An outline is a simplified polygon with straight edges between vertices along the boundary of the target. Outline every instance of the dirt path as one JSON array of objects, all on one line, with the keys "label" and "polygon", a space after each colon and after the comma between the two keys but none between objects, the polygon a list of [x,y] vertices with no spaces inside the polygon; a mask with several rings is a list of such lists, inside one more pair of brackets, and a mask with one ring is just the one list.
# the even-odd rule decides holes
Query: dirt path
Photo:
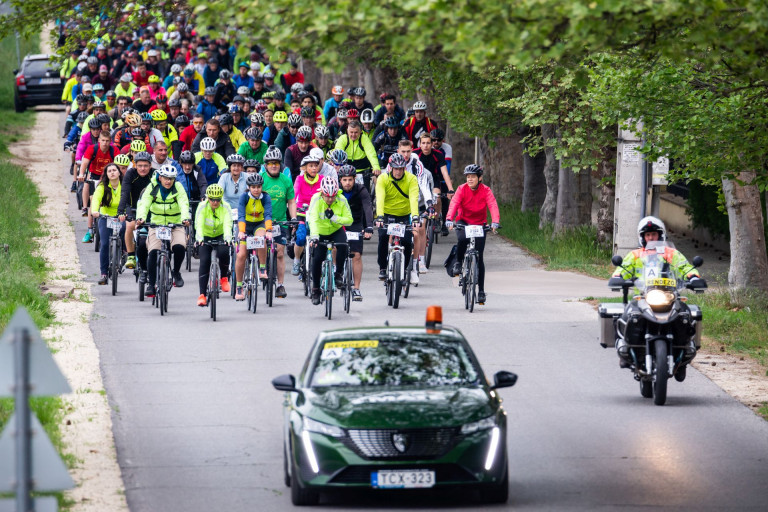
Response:
[{"label": "dirt path", "polygon": [[[69,193],[69,183],[64,183],[62,172],[65,165],[58,143],[62,111],[38,111],[34,132],[36,136],[28,141],[14,144],[9,148],[15,157],[13,161],[27,170],[27,174],[37,185],[44,202],[40,210],[45,212],[45,227],[49,234],[38,241],[51,271],[44,290],[53,295],[52,306],[56,321],[42,333],[54,352],[54,356],[74,392],[63,397],[66,404],[64,423],[61,427],[67,451],[78,459],[71,474],[78,487],[66,494],[76,503],[71,510],[75,512],[100,512],[127,511],[122,480],[115,452],[110,411],[101,377],[98,354],[89,326],[92,310],[90,288],[80,271],[74,231],[67,215],[67,208],[74,195]],[[41,141],[58,146],[42,148]]]}]

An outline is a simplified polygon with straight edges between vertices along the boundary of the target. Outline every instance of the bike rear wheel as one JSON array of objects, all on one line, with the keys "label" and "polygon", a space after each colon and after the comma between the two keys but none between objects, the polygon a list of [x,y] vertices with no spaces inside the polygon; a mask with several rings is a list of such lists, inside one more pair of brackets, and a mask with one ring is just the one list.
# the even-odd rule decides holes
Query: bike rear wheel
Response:
[{"label": "bike rear wheel", "polygon": [[328,260],[323,261],[323,276],[325,309],[326,315],[330,321],[332,315],[332,303],[334,283],[334,277],[332,263]]},{"label": "bike rear wheel", "polygon": [[473,254],[470,261],[471,261],[470,284],[469,283],[468,295],[470,296],[469,303],[469,309],[470,313],[473,312],[475,306],[477,294],[478,280],[478,274],[479,270],[478,268],[476,256]]},{"label": "bike rear wheel", "polygon": [[109,276],[112,281],[112,295],[115,296],[117,292],[117,288],[119,269],[121,261],[121,250],[119,242],[119,238],[116,237],[111,240],[110,249],[110,255]]},{"label": "bike rear wheel", "polygon": [[342,291],[344,298],[344,309],[346,313],[349,313],[351,305],[352,291],[354,284],[352,272],[352,268],[351,260],[347,259],[344,264],[343,279],[343,287]]},{"label": "bike rear wheel", "polygon": [[300,275],[303,285],[304,293],[305,297],[309,296],[310,288],[309,276],[306,270],[308,256],[307,255],[308,247],[305,248],[300,259]]},{"label": "bike rear wheel", "polygon": [[186,261],[185,265],[188,272],[192,272],[192,264],[194,244],[194,240],[191,226],[185,226],[186,252],[186,256],[185,254]]},{"label": "bike rear wheel", "polygon": [[[235,244],[230,244],[230,255],[229,276],[229,280],[231,284],[230,294],[232,299],[235,298],[237,286],[236,285],[236,273],[235,269],[237,256],[236,249],[235,249],[238,243],[236,239]],[[241,249],[245,250],[245,246]]]},{"label": "bike rear wheel", "polygon": [[251,293],[251,299],[248,300],[252,306],[252,311],[255,315],[257,308],[259,280],[258,260],[255,255],[251,257],[250,264],[250,277],[248,285]]},{"label": "bike rear wheel", "polygon": [[267,295],[266,299],[269,307],[273,307],[273,301],[275,292],[277,275],[276,277],[277,269],[277,255],[276,250],[270,250],[268,253],[267,270],[268,274],[267,287]]},{"label": "bike rear wheel", "polygon": [[426,268],[429,268],[431,263],[432,252],[434,240],[434,232],[433,228],[434,224],[434,220],[428,219],[426,229],[426,241],[424,262]]},{"label": "bike rear wheel", "polygon": [[158,268],[156,292],[156,297],[161,316],[165,314],[166,310],[166,306],[165,302],[167,299],[166,285],[167,277],[167,266],[165,260],[166,256],[161,252],[158,259]]},{"label": "bike rear wheel", "polygon": [[465,309],[469,309],[471,297],[470,283],[470,279],[472,268],[472,261],[469,257],[465,257],[464,264],[462,279],[462,292],[464,296],[465,305]]},{"label": "bike rear wheel", "polygon": [[401,272],[402,268],[402,254],[399,252],[393,252],[393,269],[392,276],[393,276],[392,307],[396,310],[399,306],[400,295],[402,291],[402,277]]}]

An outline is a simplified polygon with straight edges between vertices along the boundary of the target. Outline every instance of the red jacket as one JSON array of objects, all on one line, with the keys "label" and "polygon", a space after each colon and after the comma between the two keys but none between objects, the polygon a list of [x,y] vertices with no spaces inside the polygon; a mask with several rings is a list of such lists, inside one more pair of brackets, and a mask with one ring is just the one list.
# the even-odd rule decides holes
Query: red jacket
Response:
[{"label": "red jacket", "polygon": [[192,144],[198,134],[195,130],[193,125],[185,127],[179,136],[179,140],[183,142],[183,151],[187,150],[191,151]]},{"label": "red jacket", "polygon": [[472,225],[481,225],[486,223],[487,219],[487,210],[490,210],[492,222],[496,223],[500,223],[500,216],[497,202],[493,193],[489,187],[481,183],[474,192],[466,183],[459,186],[456,190],[455,194],[450,203],[446,217],[447,220],[462,221]]},{"label": "red jacket", "polygon": [[[419,141],[414,139],[414,132],[416,121],[415,117],[413,116],[407,120],[404,125],[403,128],[408,139],[411,140],[415,148],[419,148]],[[428,134],[435,129],[439,126],[429,118],[425,116],[426,133]]]}]

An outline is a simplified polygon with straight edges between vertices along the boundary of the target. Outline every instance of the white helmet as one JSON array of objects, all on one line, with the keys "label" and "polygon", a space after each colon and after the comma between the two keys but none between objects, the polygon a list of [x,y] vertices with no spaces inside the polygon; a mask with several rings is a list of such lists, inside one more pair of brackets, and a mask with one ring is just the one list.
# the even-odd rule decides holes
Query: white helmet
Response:
[{"label": "white helmet", "polygon": [[244,96],[244,97],[249,95],[250,89],[247,87],[249,86],[239,86],[237,90],[237,95]]},{"label": "white helmet", "polygon": [[314,158],[317,160],[316,161],[320,162],[324,160],[324,154],[322,149],[315,147],[310,150],[309,155],[309,156]]},{"label": "white helmet", "polygon": [[182,68],[181,65],[177,64],[173,64],[170,69],[170,72],[173,73],[180,73],[182,72]]},{"label": "white helmet", "polygon": [[300,166],[303,166],[309,163],[318,163],[322,160],[317,158],[317,156],[313,155],[310,153],[302,158],[302,160]]},{"label": "white helmet", "polygon": [[659,233],[659,240],[666,241],[666,229],[663,221],[653,216],[646,216],[639,221],[637,229],[639,244],[643,247],[647,246],[643,235],[647,232],[652,232],[654,231]]},{"label": "white helmet", "polygon": [[200,145],[201,150],[206,151],[214,151],[216,148],[216,142],[213,138],[209,137],[206,137],[201,140]]},{"label": "white helmet", "polygon": [[320,189],[324,195],[329,196],[335,196],[338,191],[338,182],[334,177],[330,176],[324,176],[321,181]]},{"label": "white helmet", "polygon": [[426,110],[427,106],[425,102],[421,101],[418,101],[414,103],[412,108],[414,111],[419,110]]},{"label": "white helmet", "polygon": [[157,171],[159,176],[169,178],[175,179],[177,176],[177,172],[176,168],[170,165],[164,165]]},{"label": "white helmet", "polygon": [[372,110],[370,109],[364,109],[361,114],[360,117],[360,122],[363,123],[373,123],[374,121],[374,114]]}]

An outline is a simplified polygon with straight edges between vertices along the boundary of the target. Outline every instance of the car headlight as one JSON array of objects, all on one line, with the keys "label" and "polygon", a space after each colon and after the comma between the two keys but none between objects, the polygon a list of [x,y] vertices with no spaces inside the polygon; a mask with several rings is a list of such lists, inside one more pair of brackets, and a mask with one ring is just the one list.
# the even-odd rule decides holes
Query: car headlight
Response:
[{"label": "car headlight", "polygon": [[670,292],[657,289],[654,289],[647,292],[646,297],[646,301],[653,311],[664,312],[670,309],[674,300],[674,294]]},{"label": "car headlight", "polygon": [[462,425],[461,430],[461,434],[466,435],[474,433],[480,431],[490,429],[496,426],[495,416],[491,416],[480,420]]},{"label": "car headlight", "polygon": [[303,418],[303,427],[305,431],[313,432],[333,437],[345,437],[345,431],[339,427],[320,422],[309,418]]}]

